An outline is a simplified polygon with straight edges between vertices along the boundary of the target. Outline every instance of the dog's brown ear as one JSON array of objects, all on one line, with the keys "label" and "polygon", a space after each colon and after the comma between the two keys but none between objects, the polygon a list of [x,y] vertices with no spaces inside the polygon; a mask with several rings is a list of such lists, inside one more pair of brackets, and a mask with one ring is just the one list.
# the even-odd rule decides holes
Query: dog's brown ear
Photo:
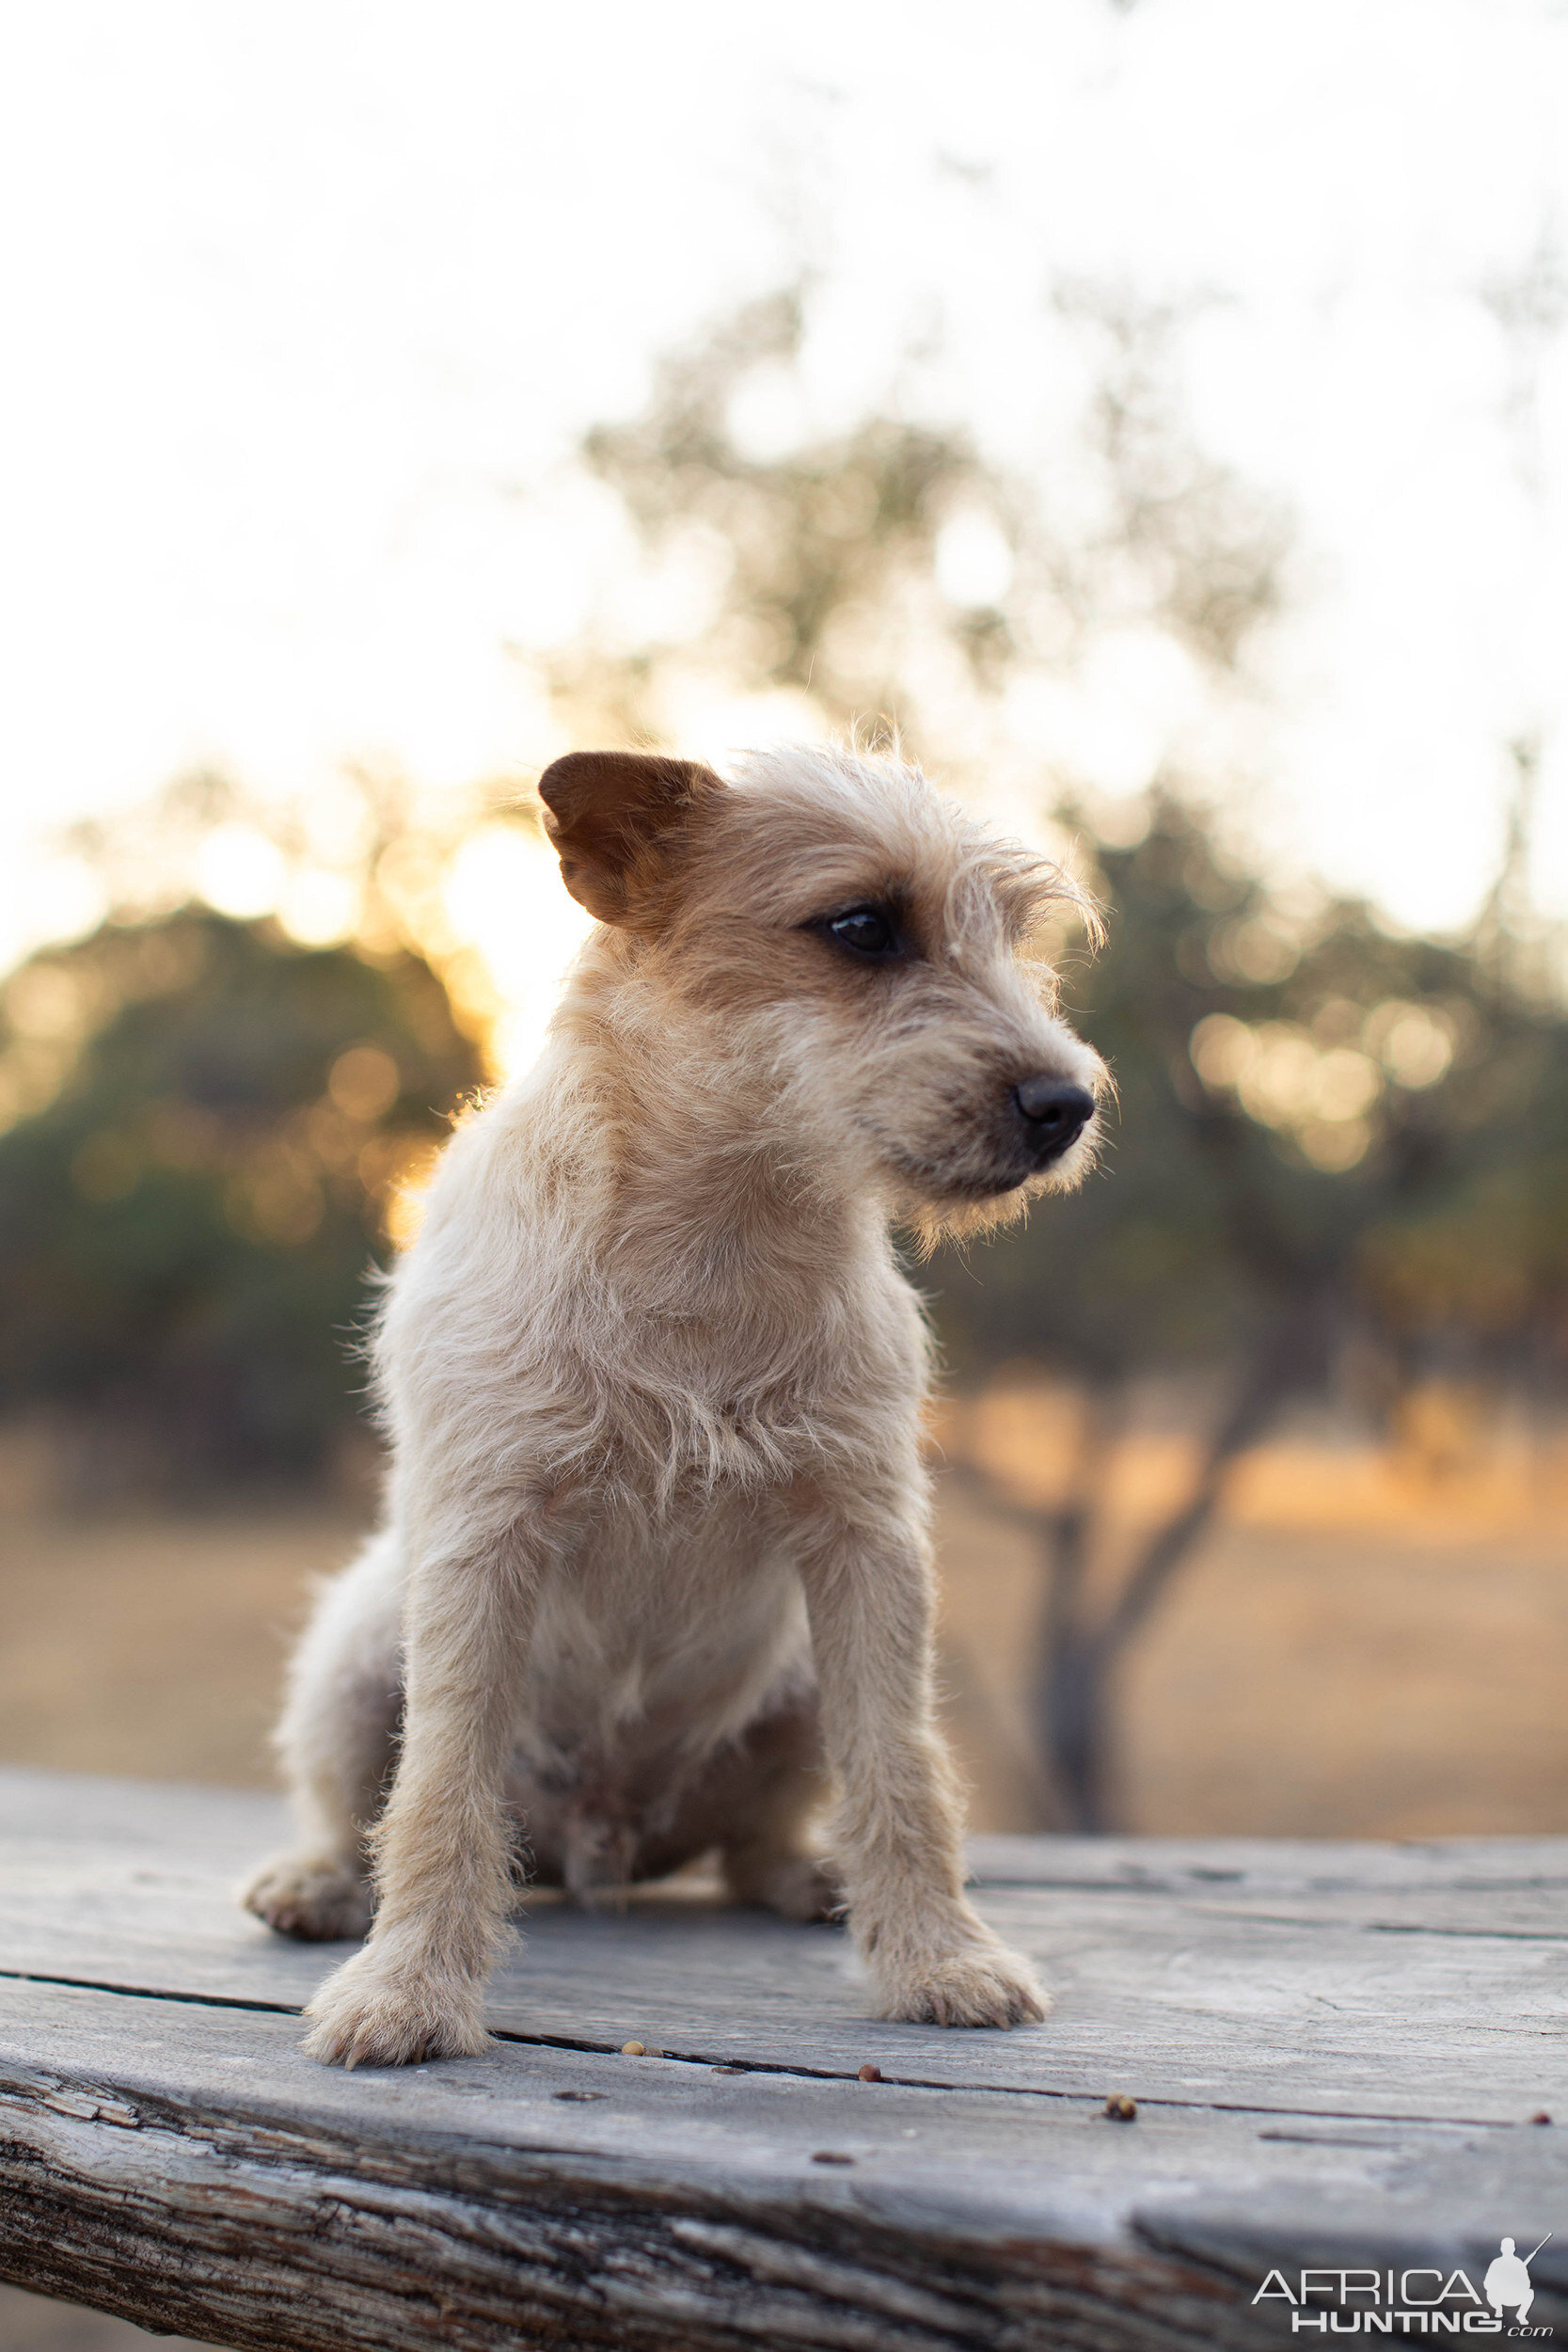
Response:
[{"label": "dog's brown ear", "polygon": [[546,831],[557,849],[565,887],[590,913],[605,923],[638,929],[657,920],[657,907],[704,807],[728,788],[715,772],[700,763],[649,755],[620,752],[580,752],[558,757],[540,777],[538,790],[546,806]]}]

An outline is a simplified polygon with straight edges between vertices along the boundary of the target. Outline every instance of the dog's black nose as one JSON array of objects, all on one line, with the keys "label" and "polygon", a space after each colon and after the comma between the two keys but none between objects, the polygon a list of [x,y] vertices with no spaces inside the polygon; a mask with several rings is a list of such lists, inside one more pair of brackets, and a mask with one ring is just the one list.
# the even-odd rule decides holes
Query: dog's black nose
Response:
[{"label": "dog's black nose", "polygon": [[1013,1088],[1013,1097],[1038,1165],[1043,1166],[1063,1153],[1071,1145],[1094,1113],[1095,1100],[1087,1089],[1058,1077],[1037,1075],[1023,1080]]}]

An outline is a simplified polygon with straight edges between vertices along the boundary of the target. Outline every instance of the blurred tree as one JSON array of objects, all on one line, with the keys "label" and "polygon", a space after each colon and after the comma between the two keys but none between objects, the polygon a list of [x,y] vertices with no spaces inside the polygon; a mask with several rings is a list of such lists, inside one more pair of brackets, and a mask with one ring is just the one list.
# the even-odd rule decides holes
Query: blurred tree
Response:
[{"label": "blurred tree", "polygon": [[358,764],[294,797],[250,791],[221,771],[198,770],[178,776],[149,800],[71,825],[58,836],[58,850],[91,876],[119,923],[147,923],[198,900],[217,904],[220,912],[248,914],[258,906],[274,906],[288,938],[307,946],[345,946],[379,963],[404,951],[429,964],[451,1001],[459,1028],[487,1047],[505,1001],[482,954],[453,923],[447,898],[462,865],[522,835],[543,842],[537,806],[521,798],[517,779],[483,778],[465,787],[420,787],[399,771]]},{"label": "blurred tree", "polygon": [[189,1486],[221,1475],[312,1473],[361,1414],[348,1344],[372,1295],[366,1284],[397,1223],[399,1186],[437,1146],[455,1103],[481,1076],[478,1049],[455,1025],[441,984],[422,959],[399,951],[374,961],[353,949],[299,949],[268,922],[242,923],[191,907],[142,925],[108,924],[82,943],[34,956],[6,984],[0,1030],[0,1089],[16,1120],[0,1137],[0,1407],[54,1404],[103,1433],[130,1432],[151,1473]]},{"label": "blurred tree", "polygon": [[606,609],[574,652],[540,664],[572,740],[642,739],[670,734],[693,693],[785,696],[806,728],[894,728],[909,750],[960,776],[1007,755],[1008,731],[998,723],[1005,691],[1066,675],[1108,639],[1140,631],[1235,687],[1255,629],[1279,611],[1291,538],[1285,518],[1197,447],[1180,421],[1168,379],[1171,339],[1181,315],[1085,286],[1059,288],[1051,302],[1064,378],[1090,363],[1068,461],[1021,471],[986,457],[967,428],[932,413],[873,415],[833,431],[814,431],[805,375],[809,322],[804,290],[784,290],[749,306],[660,366],[642,415],[587,434],[582,461],[618,498],[651,567],[632,627]]},{"label": "blurred tree", "polygon": [[[1468,943],[1392,935],[1364,904],[1325,898],[1310,909],[1284,909],[1224,850],[1213,824],[1188,803],[1155,793],[1141,842],[1094,845],[1109,921],[1104,950],[1068,983],[1072,1016],[1112,1062],[1119,1096],[1106,1173],[991,1245],[983,1286],[939,1263],[935,1310],[953,1354],[974,1374],[1020,1355],[1054,1367],[1088,1391],[1076,1465],[1058,1508],[1030,1515],[1047,1566],[1037,1725],[1062,1812],[1076,1828],[1105,1827],[1112,1804],[1112,1680],[1126,1648],[1213,1517],[1227,1467],[1304,1391],[1323,1391],[1350,1358],[1389,1407],[1434,1373],[1473,1381],[1560,1385],[1568,1364],[1568,1022],[1560,995],[1528,988],[1490,949],[1491,912]],[[1135,1382],[1158,1372],[1216,1380],[1222,1395],[1188,1497],[1142,1542],[1109,1597],[1090,1568],[1105,1551],[1105,1473]]]}]

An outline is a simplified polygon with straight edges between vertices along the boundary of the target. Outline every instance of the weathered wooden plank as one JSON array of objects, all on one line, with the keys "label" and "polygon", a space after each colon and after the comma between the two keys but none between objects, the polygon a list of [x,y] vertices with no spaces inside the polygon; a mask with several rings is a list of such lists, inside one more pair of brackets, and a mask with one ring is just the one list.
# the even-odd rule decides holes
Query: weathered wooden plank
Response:
[{"label": "weathered wooden plank", "polygon": [[1363,1840],[978,1835],[968,1841],[974,1877],[981,1883],[1105,1886],[1174,1893],[1198,1888],[1320,1893],[1363,1888],[1380,1899],[1407,1891],[1481,1892],[1516,1887],[1568,1892],[1568,1836],[1503,1836],[1385,1841]]},{"label": "weathered wooden plank", "polygon": [[[280,1833],[267,1800],[0,1774],[0,1966],[71,1982],[0,1981],[0,2275],[220,2342],[291,2348],[564,2344],[644,2348],[839,2345],[847,2352],[1090,2345],[1112,2352],[1278,2341],[1249,2300],[1271,2266],[1485,2263],[1503,2232],[1534,2239],[1568,2211],[1562,2134],[1518,2119],[1563,2098],[1568,1840],[1457,1841],[1395,1849],[1075,1840],[979,1841],[981,1907],[1042,1960],[1061,1994],[1054,2019],[1030,2034],[953,2036],[870,2023],[847,1938],[712,1908],[698,1887],[639,1900],[621,1920],[536,1906],[524,1956],[498,1983],[495,2021],[516,2037],[480,2061],[348,2077],[303,2058],[292,2009],[340,1954],[281,1944],[232,1908],[230,1881]],[[1536,2263],[1537,2323],[1568,2311],[1568,2247]],[[1135,2124],[1105,2119],[1108,2088],[1140,2097]],[[631,2034],[679,2058],[629,2059],[611,2054]],[[892,2079],[868,2087],[851,2078],[867,2056]]]},{"label": "weathered wooden plank", "polygon": [[[1465,1841],[1387,1850],[1389,1885],[1373,1876],[1377,1850],[1187,1843],[1174,1854],[1156,1841],[981,1840],[980,1908],[1039,1962],[1058,1998],[1052,2019],[1027,2033],[958,2035],[876,2023],[847,1937],[705,1904],[701,1891],[638,1897],[626,1917],[583,1915],[546,1901],[532,1906],[523,1950],[495,1984],[491,2020],[501,2032],[614,2048],[630,2037],[694,2058],[850,2074],[867,2058],[899,2079],[1082,2098],[1120,2089],[1144,2101],[1500,2122],[1568,2106],[1568,1841]],[[11,1827],[0,1843],[0,1965],[15,1973],[297,2009],[341,1950],[283,1943],[234,1909],[231,1881],[281,1829],[264,1800],[174,1791],[135,1795],[10,1774]]]},{"label": "weathered wooden plank", "polygon": [[[1253,2345],[1277,2338],[1250,2299],[1275,2263],[1468,2264],[1479,2277],[1504,2229],[1533,2243],[1568,2205],[1568,2156],[1557,2133],[1403,2124],[1379,2132],[1176,2108],[1112,2124],[1091,2104],[775,2074],[730,2074],[679,2062],[505,2046],[483,2059],[368,2077],[320,2070],[299,2057],[289,2019],[65,1988],[0,1985],[0,2274],[227,2344],[337,2352],[346,2345],[490,2347],[532,2343],[647,2347],[842,2346],[847,2352],[1069,2346],[1113,2352]],[[1568,2316],[1568,2261],[1537,2263],[1538,2321]]]},{"label": "weathered wooden plank", "polygon": [[[345,2079],[299,2057],[291,2009],[339,1955],[280,1944],[233,1910],[230,1882],[280,1830],[267,1800],[0,1775],[0,1966],[179,1996],[150,2001],[38,1983],[0,1986],[8,2019],[0,2273],[234,2344],[495,2344],[567,2337],[585,2344],[1222,2344],[1260,2341],[1245,2300],[1275,2264],[1486,2258],[1503,2230],[1539,2235],[1566,2203],[1560,2134],[1517,2125],[1536,2106],[1564,2108],[1567,1840],[1452,1841],[1395,1849],[1079,1840],[978,1841],[982,1907],[1042,1960],[1061,1994],[1056,2017],[1033,2034],[958,2036],[872,2024],[846,1938],[707,1907],[699,1887],[639,1901],[623,1920],[536,1906],[524,1956],[498,1983],[495,2020],[504,2032],[602,2045],[578,2052],[516,2042],[478,2064]],[[1131,2130],[1099,2112],[1108,2087],[1143,2102]],[[605,2056],[632,2034],[689,2062]],[[872,2091],[845,2078],[868,2056],[893,2079]],[[1568,2281],[1549,2252],[1535,2272],[1543,2294]],[[816,2169],[814,2140],[854,2163]],[[772,2070],[715,2076],[716,2058]]]},{"label": "weathered wooden plank", "polygon": [[[1115,2127],[1078,2120],[1087,2164],[1041,2164],[1018,2102],[782,2077],[715,2076],[708,2069],[568,2053],[504,2051],[486,2060],[361,2080],[314,2069],[299,2058],[283,2020],[28,1986],[0,1995],[0,2075],[6,2229],[25,2211],[35,2252],[32,2280],[123,2309],[134,2258],[140,2312],[235,2344],[487,2345],[562,2333],[580,2344],[989,2345],[1029,2341],[1022,2323],[1046,2317],[1074,2344],[1221,2342],[1227,2293],[1180,2263],[1119,2243],[1111,2187],[1090,2183],[1094,2155],[1115,2168]],[[1119,2327],[1134,2280],[1216,2324]],[[817,2166],[824,2147],[853,2163]]]}]

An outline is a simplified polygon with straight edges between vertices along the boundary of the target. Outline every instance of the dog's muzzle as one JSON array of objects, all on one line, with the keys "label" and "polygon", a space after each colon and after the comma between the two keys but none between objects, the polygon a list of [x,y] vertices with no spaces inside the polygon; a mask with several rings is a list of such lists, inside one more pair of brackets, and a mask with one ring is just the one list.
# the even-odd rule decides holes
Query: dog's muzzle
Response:
[{"label": "dog's muzzle", "polygon": [[1025,1147],[1035,1170],[1044,1169],[1065,1154],[1092,1118],[1096,1107],[1093,1095],[1083,1086],[1054,1076],[1037,1075],[1022,1080],[1012,1089],[1011,1100],[1023,1134]]}]

